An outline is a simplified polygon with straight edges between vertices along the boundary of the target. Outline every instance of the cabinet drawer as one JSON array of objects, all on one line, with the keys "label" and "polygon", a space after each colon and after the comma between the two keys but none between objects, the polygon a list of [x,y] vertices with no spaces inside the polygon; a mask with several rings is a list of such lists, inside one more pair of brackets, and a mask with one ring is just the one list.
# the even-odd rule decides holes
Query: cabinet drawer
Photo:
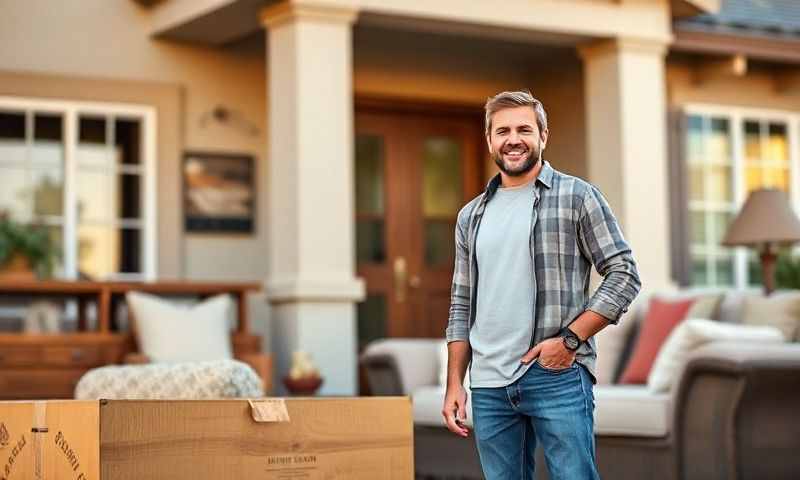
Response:
[{"label": "cabinet drawer", "polygon": [[7,367],[33,365],[40,363],[41,359],[41,347],[0,347],[0,367]]},{"label": "cabinet drawer", "polygon": [[9,400],[44,398],[73,398],[74,390],[78,381],[85,372],[85,369],[57,369],[53,370],[43,369],[19,369],[15,370],[0,371],[0,399]]},{"label": "cabinet drawer", "polygon": [[100,348],[92,346],[55,346],[53,347],[45,347],[42,349],[41,364],[46,366],[63,367],[94,366],[102,363],[102,353]]}]

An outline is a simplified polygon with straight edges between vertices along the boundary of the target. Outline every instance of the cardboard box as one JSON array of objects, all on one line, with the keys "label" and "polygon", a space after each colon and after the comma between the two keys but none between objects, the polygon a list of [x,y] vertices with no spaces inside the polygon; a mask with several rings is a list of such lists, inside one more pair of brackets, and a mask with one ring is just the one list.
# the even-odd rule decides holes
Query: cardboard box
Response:
[{"label": "cardboard box", "polygon": [[247,479],[268,480],[367,479],[413,479],[413,425],[410,399],[406,397],[364,397],[360,398],[315,398],[199,401],[129,400],[14,402],[0,402],[0,480],[138,480],[161,479],[176,480]]}]

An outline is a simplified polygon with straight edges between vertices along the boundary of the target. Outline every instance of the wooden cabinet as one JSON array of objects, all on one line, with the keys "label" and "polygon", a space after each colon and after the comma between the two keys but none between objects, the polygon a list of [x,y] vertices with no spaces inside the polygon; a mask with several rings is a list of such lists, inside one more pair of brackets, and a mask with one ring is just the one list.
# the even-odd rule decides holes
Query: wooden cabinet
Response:
[{"label": "wooden cabinet", "polygon": [[127,336],[123,334],[103,334],[86,332],[67,334],[10,334],[0,335],[0,399],[72,398],[75,386],[82,375],[89,369],[122,361],[126,348]]},{"label": "wooden cabinet", "polygon": [[[130,332],[119,332],[113,314],[115,304],[123,299],[125,293],[131,290],[170,295],[195,295],[201,298],[220,293],[231,293],[238,302],[237,330],[232,339],[237,356],[247,357],[260,352],[260,337],[250,334],[246,308],[246,293],[260,288],[259,284],[243,283],[152,282],[147,283],[39,281],[15,282],[0,280],[0,295],[28,295],[78,299],[79,305],[78,332],[47,334],[0,334],[0,400],[27,399],[49,399],[72,398],[77,382],[86,371],[103,365],[123,363],[126,356],[138,350]],[[85,308],[90,303],[96,303],[98,313],[96,331],[87,331]],[[261,370],[272,369],[269,364]]]}]

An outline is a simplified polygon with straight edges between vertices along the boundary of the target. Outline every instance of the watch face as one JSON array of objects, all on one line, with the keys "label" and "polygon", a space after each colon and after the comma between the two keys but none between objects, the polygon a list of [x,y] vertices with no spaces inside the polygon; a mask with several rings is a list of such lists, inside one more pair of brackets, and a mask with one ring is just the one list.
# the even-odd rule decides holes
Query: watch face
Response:
[{"label": "watch face", "polygon": [[565,344],[568,349],[573,350],[577,349],[579,345],[579,341],[576,337],[572,336],[566,336],[562,338],[564,338]]}]

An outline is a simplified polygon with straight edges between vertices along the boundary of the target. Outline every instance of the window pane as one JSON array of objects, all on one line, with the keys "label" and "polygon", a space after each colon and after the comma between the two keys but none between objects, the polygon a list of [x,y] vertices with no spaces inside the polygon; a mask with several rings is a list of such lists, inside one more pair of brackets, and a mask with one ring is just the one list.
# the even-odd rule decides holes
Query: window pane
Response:
[{"label": "window pane", "polygon": [[708,200],[723,202],[728,202],[732,201],[732,167],[715,165],[710,167],[710,188]]},{"label": "window pane", "polygon": [[137,120],[117,119],[115,122],[115,143],[122,165],[136,165],[140,164],[140,149],[141,145],[140,132],[140,122]]},{"label": "window pane", "polygon": [[711,241],[714,245],[718,246],[725,235],[730,224],[733,220],[733,214],[726,212],[712,212],[710,216],[712,232],[712,236]]},{"label": "window pane", "polygon": [[117,197],[111,194],[111,190],[113,185],[113,175],[102,171],[80,170],[77,175],[78,217],[79,221],[110,221],[117,210],[112,203],[116,203]]},{"label": "window pane", "polygon": [[384,211],[384,146],[382,137],[370,135],[358,135],[356,139],[356,211],[360,214],[371,214],[382,215]]},{"label": "window pane", "polygon": [[722,258],[716,260],[716,280],[715,284],[721,286],[732,286],[734,282],[733,267],[733,262],[732,258]]},{"label": "window pane", "polygon": [[699,286],[708,285],[709,280],[708,275],[708,271],[705,256],[692,255],[691,265],[692,265],[691,281],[692,285]]},{"label": "window pane", "polygon": [[703,163],[704,154],[702,128],[702,117],[695,115],[690,115],[687,120],[687,156],[689,164],[696,163]]},{"label": "window pane", "polygon": [[704,245],[706,240],[706,214],[702,211],[697,212],[690,212],[691,226],[691,243],[696,244]]},{"label": "window pane", "polygon": [[704,168],[702,164],[690,164],[689,171],[690,179],[689,177],[690,199],[693,200],[701,200],[705,199],[705,179]]},{"label": "window pane", "polygon": [[441,217],[453,216],[457,214],[462,202],[462,187],[461,154],[459,142],[450,138],[440,137],[434,137],[425,139],[423,147],[423,209],[425,217]]},{"label": "window pane", "polygon": [[97,280],[106,278],[117,271],[116,267],[119,263],[119,248],[120,238],[118,229],[105,226],[81,226],[79,230],[78,251],[80,273]]},{"label": "window pane", "polygon": [[25,124],[25,114],[21,112],[16,112],[0,111],[0,140],[12,139],[13,140],[24,140],[26,136],[25,133],[26,129]]},{"label": "window pane", "polygon": [[385,247],[384,224],[383,220],[358,220],[356,226],[356,242],[357,262],[380,263],[385,261],[386,256]]},{"label": "window pane", "polygon": [[22,113],[8,112],[0,112],[0,165],[7,164],[23,165],[26,161],[25,132],[25,115]]},{"label": "window pane", "polygon": [[430,266],[452,266],[455,253],[454,248],[455,248],[453,239],[455,228],[455,222],[430,221],[426,221],[425,228],[425,233],[426,263]]},{"label": "window pane", "polygon": [[786,128],[785,124],[771,123],[768,126],[767,160],[769,160],[788,164],[788,140]]},{"label": "window pane", "polygon": [[59,142],[49,141],[36,141],[32,146],[30,152],[31,164],[36,167],[44,167],[50,169],[56,169],[60,171],[63,169],[64,161],[64,153],[63,144]]},{"label": "window pane", "polygon": [[14,219],[19,221],[26,220],[30,217],[28,208],[30,196],[28,189],[27,174],[25,169],[19,168],[8,168],[0,167],[0,178],[2,178],[2,188],[0,188],[0,212],[5,211]]},{"label": "window pane", "polygon": [[125,228],[121,229],[109,226],[84,225],[79,228],[79,266],[80,272],[89,276],[94,279],[101,279],[108,278],[118,273],[141,273],[142,246],[141,237],[141,230],[136,228]]},{"label": "window pane", "polygon": [[789,182],[789,172],[788,168],[777,168],[765,167],[762,172],[762,186],[765,188],[777,188],[788,192]]},{"label": "window pane", "polygon": [[760,128],[759,123],[748,119],[744,124],[745,157],[748,162],[759,161],[762,157],[761,147]]},{"label": "window pane", "polygon": [[120,230],[121,236],[120,238],[121,242],[119,256],[120,258],[119,271],[125,273],[141,273],[141,260],[143,256],[141,251],[142,245],[141,237],[142,233],[140,229],[136,228],[124,228]]},{"label": "window pane", "polygon": [[85,144],[93,144],[106,145],[106,121],[104,117],[86,116],[81,116],[79,122],[79,142]]},{"label": "window pane", "polygon": [[44,114],[36,114],[34,117],[34,141],[47,141],[61,143],[63,140],[62,130],[63,126],[62,118],[60,115]]},{"label": "window pane", "polygon": [[358,335],[358,349],[361,350],[370,342],[387,336],[387,309],[385,295],[369,294],[364,302],[359,303],[357,307]]},{"label": "window pane", "polygon": [[761,262],[759,257],[752,252],[748,252],[748,261],[747,265],[748,271],[748,284],[752,286],[759,286],[763,285]]},{"label": "window pane", "polygon": [[755,166],[757,167],[745,167],[745,182],[747,193],[752,191],[760,188],[763,184],[762,175],[762,171],[761,167]]},{"label": "window pane", "polygon": [[49,216],[62,216],[63,212],[63,177],[61,168],[45,169],[34,168],[30,170],[30,174],[32,185],[33,215],[36,217],[44,215]]},{"label": "window pane", "polygon": [[48,232],[48,235],[52,244],[56,247],[59,254],[57,256],[54,263],[53,276],[57,278],[63,277],[65,273],[63,259],[63,227],[59,225],[60,226],[49,226],[45,227]]},{"label": "window pane", "polygon": [[707,143],[706,155],[709,162],[718,163],[731,163],[731,151],[729,129],[729,124],[727,119],[717,118],[712,118],[710,122],[711,128]]},{"label": "window pane", "polygon": [[114,157],[115,153],[107,147],[103,146],[88,144],[79,144],[76,153],[80,169],[86,169],[84,167],[109,169],[115,165],[116,161]]},{"label": "window pane", "polygon": [[140,184],[141,176],[134,174],[123,174],[118,176],[119,182],[117,193],[118,197],[117,202],[118,210],[117,214],[119,218],[132,219],[138,219],[140,215],[141,198],[140,197]]}]

